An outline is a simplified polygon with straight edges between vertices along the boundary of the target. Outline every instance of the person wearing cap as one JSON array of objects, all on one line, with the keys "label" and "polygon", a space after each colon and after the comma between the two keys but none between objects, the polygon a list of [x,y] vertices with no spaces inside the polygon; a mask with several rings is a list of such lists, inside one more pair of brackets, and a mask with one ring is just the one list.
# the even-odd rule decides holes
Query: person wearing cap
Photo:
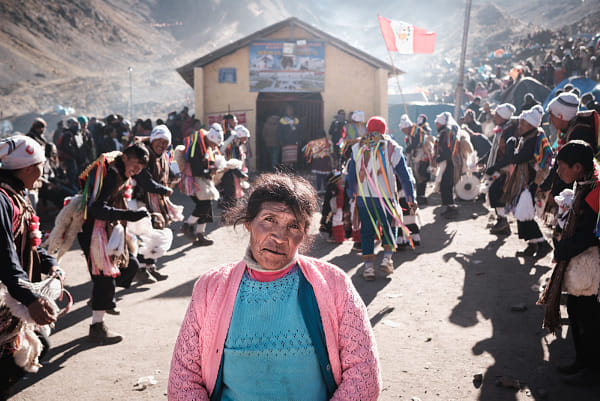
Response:
[{"label": "person wearing cap", "polygon": [[95,160],[96,156],[96,145],[94,141],[93,136],[88,128],[88,123],[89,121],[87,117],[83,115],[76,118],[79,123],[81,135],[84,143],[83,147],[85,154],[85,159],[82,164],[83,168],[89,164]]},{"label": "person wearing cap", "polygon": [[419,115],[417,119],[417,123],[414,125],[408,116],[405,114],[401,116],[399,127],[405,135],[407,163],[412,169],[416,185],[416,190],[417,202],[420,204],[427,204],[427,198],[425,197],[426,185],[430,178],[428,170],[430,163],[431,155],[427,148],[429,143],[428,139],[431,134],[431,129],[424,114]]},{"label": "person wearing cap", "polygon": [[30,129],[26,135],[34,140],[44,148],[48,142],[44,136],[45,131],[47,127],[47,123],[41,118],[35,118]]},{"label": "person wearing cap", "polygon": [[515,106],[509,103],[505,103],[497,106],[495,110],[494,119],[495,126],[492,146],[488,158],[485,172],[488,177],[488,180],[492,181],[488,189],[488,197],[491,208],[495,209],[497,218],[497,223],[489,229],[492,234],[503,235],[508,235],[511,233],[510,226],[507,219],[505,208],[505,202],[502,201],[503,189],[507,176],[517,142],[515,134],[518,125],[516,121],[512,119],[513,114],[516,110]]},{"label": "person wearing cap", "polygon": [[243,191],[242,180],[247,180],[248,176],[247,174],[248,170],[246,163],[247,150],[246,146],[250,137],[250,132],[244,125],[235,125],[229,136],[220,147],[220,151],[223,155],[228,163],[217,187],[221,193],[220,196],[219,205],[225,209],[235,205],[236,201],[243,196]]},{"label": "person wearing cap", "polygon": [[352,112],[350,116],[350,121],[346,125],[346,140],[355,140],[360,138],[366,134],[365,115],[363,111],[358,110]]},{"label": "person wearing cap", "polygon": [[205,233],[207,223],[213,223],[212,201],[218,200],[220,196],[213,179],[217,170],[224,167],[225,161],[219,150],[219,146],[223,143],[223,133],[222,126],[217,123],[213,123],[208,131],[201,129],[184,139],[184,145],[176,149],[176,157],[179,168],[183,175],[180,185],[184,193],[190,196],[195,205],[194,210],[184,223],[181,229],[186,236],[194,239],[194,245],[201,246],[208,246],[214,243]]},{"label": "person wearing cap", "polygon": [[441,179],[439,188],[441,195],[442,204],[445,208],[441,215],[450,218],[455,217],[458,211],[458,207],[454,202],[454,186],[458,181],[460,177],[460,172],[455,172],[455,170],[459,170],[459,166],[455,166],[456,157],[460,157],[459,142],[459,128],[457,123],[449,112],[444,112],[436,116],[435,122],[438,135],[438,142],[436,163],[440,166]]},{"label": "person wearing cap", "polygon": [[379,269],[387,276],[395,271],[392,256],[396,246],[396,229],[393,225],[402,225],[401,216],[402,212],[397,200],[396,175],[400,181],[410,208],[416,209],[413,184],[405,160],[403,150],[387,133],[387,124],[383,117],[371,117],[367,123],[367,134],[356,144],[352,148],[352,156],[348,165],[348,183],[349,191],[355,199],[361,222],[361,237],[362,259],[366,263],[362,274],[365,280],[375,280],[374,258],[374,242],[376,233],[380,238],[378,225],[382,227],[384,256]]},{"label": "person wearing cap", "polygon": [[[79,178],[84,198],[90,201],[82,203],[85,220],[78,235],[78,240],[87,262],[93,285],[91,297],[92,319],[88,337],[91,342],[102,344],[112,344],[122,341],[122,335],[110,331],[103,321],[105,313],[119,315],[120,311],[116,305],[115,292],[116,286],[128,289],[139,267],[137,257],[127,250],[126,238],[127,222],[135,222],[150,216],[146,210],[128,210],[127,199],[130,195],[131,183],[130,178],[140,173],[148,163],[148,152],[141,144],[133,144],[123,151],[105,155],[87,168]],[[126,251],[117,258],[107,256],[107,243],[113,232],[119,226],[124,230],[121,245]]]},{"label": "person wearing cap", "polygon": [[538,171],[544,171],[549,164],[552,157],[552,151],[543,131],[540,127],[543,115],[543,110],[541,106],[537,105],[529,110],[521,113],[516,134],[519,141],[514,155],[511,161],[514,166],[513,172],[506,182],[502,199],[511,209],[517,219],[518,237],[528,242],[526,249],[517,253],[520,256],[532,257],[539,259],[548,254],[553,249],[545,239],[533,215],[526,213],[521,215],[519,208],[524,205],[526,209],[530,209],[532,205],[526,205],[527,202],[531,202],[537,188],[536,177]]},{"label": "person wearing cap", "polygon": [[[56,322],[56,313],[48,301],[31,290],[27,284],[41,280],[43,274],[52,275],[56,272],[62,278],[62,273],[55,260],[41,246],[41,233],[39,229],[39,220],[24,193],[25,190],[33,188],[34,184],[41,176],[45,158],[44,149],[33,139],[27,136],[19,135],[0,140],[0,218],[2,222],[0,230],[0,249],[2,264],[0,268],[0,281],[7,289],[11,297],[26,307],[32,319],[40,326]],[[2,369],[0,376],[0,398],[7,399],[14,383],[25,375],[26,371],[14,361],[14,353],[19,347],[20,337],[10,335],[14,327],[2,325],[0,329],[0,365]],[[46,338],[42,342],[47,350],[48,342]]]},{"label": "person wearing cap", "polygon": [[[161,231],[155,235],[166,234],[171,230],[166,226],[182,218],[181,213],[174,213],[176,206],[171,203],[169,199],[173,192],[170,184],[178,179],[171,171],[167,151],[171,143],[171,133],[166,125],[158,125],[152,131],[150,137],[142,139],[141,144],[148,150],[149,160],[145,168],[134,177],[135,183],[133,198],[136,200],[137,208],[146,207],[149,212],[153,214],[153,228]],[[147,284],[167,279],[167,275],[161,273],[157,270],[156,261],[161,255],[155,252],[145,252],[149,247],[141,247],[138,251],[138,259],[140,266],[135,278],[138,282]],[[135,233],[144,241],[149,242],[149,238],[145,238],[144,233]],[[169,249],[166,245],[160,250],[165,252]],[[152,253],[151,256],[144,253]]]}]

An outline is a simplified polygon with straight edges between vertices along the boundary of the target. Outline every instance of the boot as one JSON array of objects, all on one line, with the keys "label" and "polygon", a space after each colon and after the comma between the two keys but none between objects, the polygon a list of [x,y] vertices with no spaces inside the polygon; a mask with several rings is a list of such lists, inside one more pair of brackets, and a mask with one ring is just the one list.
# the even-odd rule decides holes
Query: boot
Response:
[{"label": "boot", "polygon": [[135,279],[138,283],[143,284],[152,284],[157,282],[157,280],[149,274],[148,269],[145,267],[141,267],[136,274]]},{"label": "boot", "polygon": [[506,217],[500,217],[495,225],[490,229],[490,233],[498,235],[509,235],[511,232],[510,226]]},{"label": "boot", "polygon": [[195,242],[194,240],[194,245],[199,246],[208,246],[213,244],[214,242],[213,240],[209,238],[203,233],[198,233],[197,232]]},{"label": "boot", "polygon": [[148,273],[158,281],[163,281],[167,279],[168,277],[168,275],[163,274],[158,271],[156,265],[152,265],[148,267]]},{"label": "boot", "polygon": [[552,246],[546,241],[540,243],[538,243],[538,246],[534,255],[534,258],[539,259],[543,258],[553,250]]},{"label": "boot", "polygon": [[194,235],[193,233],[194,229],[194,225],[184,222],[181,227],[181,231],[184,235],[186,237],[190,239],[194,239]]},{"label": "boot", "polygon": [[522,251],[517,251],[517,256],[521,256],[532,257],[536,252],[538,247],[538,243],[529,243],[526,248]]},{"label": "boot", "polygon": [[103,322],[99,322],[91,325],[90,326],[88,339],[92,342],[102,344],[114,344],[120,342],[123,338],[120,334],[110,331]]}]

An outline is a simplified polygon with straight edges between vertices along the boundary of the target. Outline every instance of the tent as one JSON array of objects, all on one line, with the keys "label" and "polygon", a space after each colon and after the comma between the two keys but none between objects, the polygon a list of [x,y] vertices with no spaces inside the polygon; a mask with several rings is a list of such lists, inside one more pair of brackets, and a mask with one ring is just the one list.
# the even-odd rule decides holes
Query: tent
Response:
[{"label": "tent", "polygon": [[[415,122],[419,114],[425,114],[432,129],[432,134],[437,136],[437,134],[434,122],[436,116],[441,113],[447,111],[453,114],[454,112],[454,104],[437,104],[431,103],[417,102],[415,103],[407,104],[408,115],[411,121]],[[400,144],[404,145],[404,135],[398,126],[401,117],[405,112],[404,105],[388,104],[388,129],[392,135]]]},{"label": "tent", "polygon": [[600,103],[600,84],[593,80],[580,76],[573,76],[566,79],[561,82],[551,91],[549,95],[545,98],[543,106],[545,111],[548,104],[555,96],[557,90],[562,89],[565,85],[570,84],[572,85],[580,91],[580,96],[588,92],[592,92],[596,101]]},{"label": "tent", "polygon": [[535,99],[541,103],[547,97],[551,89],[544,85],[535,79],[530,77],[524,77],[509,87],[499,94],[499,103],[512,103],[517,109],[516,114],[520,114],[525,94],[532,93]]}]

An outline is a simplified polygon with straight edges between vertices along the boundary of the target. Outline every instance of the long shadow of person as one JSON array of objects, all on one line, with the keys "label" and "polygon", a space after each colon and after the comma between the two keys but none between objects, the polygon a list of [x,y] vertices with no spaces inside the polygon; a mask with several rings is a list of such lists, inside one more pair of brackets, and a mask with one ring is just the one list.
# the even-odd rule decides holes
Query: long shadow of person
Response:
[{"label": "long shadow of person", "polygon": [[41,362],[43,366],[37,373],[25,375],[26,380],[22,380],[18,381],[12,391],[12,396],[33,385],[62,369],[65,362],[70,358],[82,352],[93,348],[98,345],[92,343],[87,340],[87,337],[80,337],[62,345],[54,348],[49,349],[47,354]]},{"label": "long shadow of person", "polygon": [[[480,383],[474,382],[475,387],[480,386],[480,401],[499,401],[520,399],[517,393],[528,388],[532,399],[545,399],[550,393],[555,400],[572,399],[591,399],[585,395],[575,396],[575,392],[561,384],[550,363],[544,360],[544,349],[542,343],[546,335],[541,326],[543,318],[543,308],[535,306],[539,293],[533,290],[548,267],[533,263],[529,260],[522,262],[516,257],[498,256],[498,250],[505,240],[501,238],[493,241],[483,248],[475,249],[471,254],[448,253],[443,256],[445,261],[452,259],[460,263],[465,273],[464,278],[463,293],[449,316],[451,322],[462,327],[473,327],[481,323],[479,317],[490,321],[493,335],[476,343],[472,348],[473,355],[480,355],[486,352],[493,357],[494,363],[487,368]],[[504,379],[515,388],[507,387],[501,383]]]}]

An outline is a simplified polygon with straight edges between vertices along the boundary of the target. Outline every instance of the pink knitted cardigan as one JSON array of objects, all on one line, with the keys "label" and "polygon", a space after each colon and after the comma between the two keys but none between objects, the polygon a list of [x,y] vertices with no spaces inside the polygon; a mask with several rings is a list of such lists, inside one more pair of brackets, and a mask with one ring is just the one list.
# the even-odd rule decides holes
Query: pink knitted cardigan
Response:
[{"label": "pink knitted cardigan", "polygon": [[[321,315],[332,372],[338,388],[331,400],[349,400],[365,401],[376,400],[381,390],[381,374],[377,349],[365,305],[345,272],[333,265],[313,258],[299,256],[298,263],[306,278],[313,287]],[[190,304],[181,327],[172,358],[168,388],[168,400],[208,400],[215,386],[224,345],[232,315],[237,293],[246,265],[242,262],[214,268],[201,277],[195,285]]]}]

